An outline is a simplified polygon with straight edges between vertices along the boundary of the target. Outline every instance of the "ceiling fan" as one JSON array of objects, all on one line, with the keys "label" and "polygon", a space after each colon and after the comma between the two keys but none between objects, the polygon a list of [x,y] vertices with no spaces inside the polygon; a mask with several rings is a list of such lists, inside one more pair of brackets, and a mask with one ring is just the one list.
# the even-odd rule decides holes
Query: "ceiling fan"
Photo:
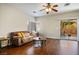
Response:
[{"label": "ceiling fan", "polygon": [[44,5],[42,6],[46,8],[39,10],[41,11],[45,10],[47,14],[50,14],[48,13],[52,11],[56,12],[59,11],[54,8],[59,6],[57,5],[53,5],[53,6],[49,3],[48,2],[46,6]]}]

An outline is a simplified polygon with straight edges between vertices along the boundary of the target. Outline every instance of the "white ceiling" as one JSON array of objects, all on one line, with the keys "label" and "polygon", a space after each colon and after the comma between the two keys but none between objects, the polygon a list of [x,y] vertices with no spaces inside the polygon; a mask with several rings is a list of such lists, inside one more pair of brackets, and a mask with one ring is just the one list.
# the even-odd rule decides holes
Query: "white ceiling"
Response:
[{"label": "white ceiling", "polygon": [[[38,11],[44,8],[42,5],[46,5],[46,3],[12,3],[14,4],[9,4],[11,5],[17,8],[18,8],[26,14],[28,14],[28,15],[36,17],[41,16],[47,15],[45,11]],[[72,11],[77,10],[79,10],[79,3],[70,3],[70,5],[66,6],[63,5],[67,3],[57,3],[58,5],[59,6],[55,8],[59,11],[57,12],[52,12],[49,14],[48,15],[52,14],[56,14],[59,13]],[[36,11],[36,13],[33,13],[33,11]],[[55,2],[55,4],[56,4],[56,3]]]}]

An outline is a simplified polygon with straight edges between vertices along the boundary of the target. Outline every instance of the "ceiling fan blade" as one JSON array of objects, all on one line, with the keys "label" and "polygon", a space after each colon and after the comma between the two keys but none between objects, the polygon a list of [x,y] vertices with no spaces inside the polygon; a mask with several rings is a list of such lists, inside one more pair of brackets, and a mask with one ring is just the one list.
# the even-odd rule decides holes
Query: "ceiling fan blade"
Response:
[{"label": "ceiling fan blade", "polygon": [[39,10],[42,11],[46,9],[44,9]]},{"label": "ceiling fan blade", "polygon": [[59,10],[53,9],[52,10],[56,12]]},{"label": "ceiling fan blade", "polygon": [[43,7],[48,7],[44,5],[43,5]]},{"label": "ceiling fan blade", "polygon": [[58,5],[54,5],[53,7],[58,7]]}]

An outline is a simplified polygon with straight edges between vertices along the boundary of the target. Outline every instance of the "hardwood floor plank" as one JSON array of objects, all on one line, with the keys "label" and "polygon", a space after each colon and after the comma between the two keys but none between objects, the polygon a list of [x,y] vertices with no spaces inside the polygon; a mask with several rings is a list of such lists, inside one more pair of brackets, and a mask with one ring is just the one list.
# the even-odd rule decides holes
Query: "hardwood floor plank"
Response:
[{"label": "hardwood floor plank", "polygon": [[12,47],[0,49],[0,55],[78,55],[79,53],[79,42],[77,41],[63,40],[47,39],[46,44],[47,45],[40,48],[39,46],[39,48],[35,48],[32,43],[32,42],[29,43],[19,47],[13,47],[12,49]]}]

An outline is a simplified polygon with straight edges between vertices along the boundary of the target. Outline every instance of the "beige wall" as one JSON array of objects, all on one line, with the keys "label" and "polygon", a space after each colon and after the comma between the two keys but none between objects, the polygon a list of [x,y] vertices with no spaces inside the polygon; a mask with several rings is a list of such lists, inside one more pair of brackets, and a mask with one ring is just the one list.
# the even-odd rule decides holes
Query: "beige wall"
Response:
[{"label": "beige wall", "polygon": [[[4,36],[8,33],[14,31],[20,31],[27,30],[27,24],[29,20],[34,20],[34,18],[27,15],[26,15],[18,9],[14,7],[7,4],[0,4],[0,36]],[[48,16],[44,16],[37,18],[37,19],[39,23],[38,22],[39,30],[40,32],[44,34],[48,37],[53,38],[60,38],[60,20],[63,19],[67,19],[78,18],[79,20],[79,11],[78,10],[76,11],[65,13],[54,15]],[[79,26],[79,22],[78,25]],[[79,29],[79,27],[77,28]]]},{"label": "beige wall", "polygon": [[27,23],[29,19],[33,19],[33,17],[31,17],[27,15],[26,15],[18,9],[14,7],[7,4],[0,4],[0,36],[4,36],[8,33],[14,31],[21,31],[25,30],[23,31],[27,30]]},{"label": "beige wall", "polygon": [[63,20],[70,19],[76,19],[74,18],[79,19],[79,11],[77,10],[78,11],[74,11],[60,14],[55,15],[47,16],[38,17],[37,19],[39,23],[40,30],[38,31],[41,32],[43,35],[44,33],[47,37],[51,38],[55,38],[59,39],[60,37],[60,20],[65,19]]}]

